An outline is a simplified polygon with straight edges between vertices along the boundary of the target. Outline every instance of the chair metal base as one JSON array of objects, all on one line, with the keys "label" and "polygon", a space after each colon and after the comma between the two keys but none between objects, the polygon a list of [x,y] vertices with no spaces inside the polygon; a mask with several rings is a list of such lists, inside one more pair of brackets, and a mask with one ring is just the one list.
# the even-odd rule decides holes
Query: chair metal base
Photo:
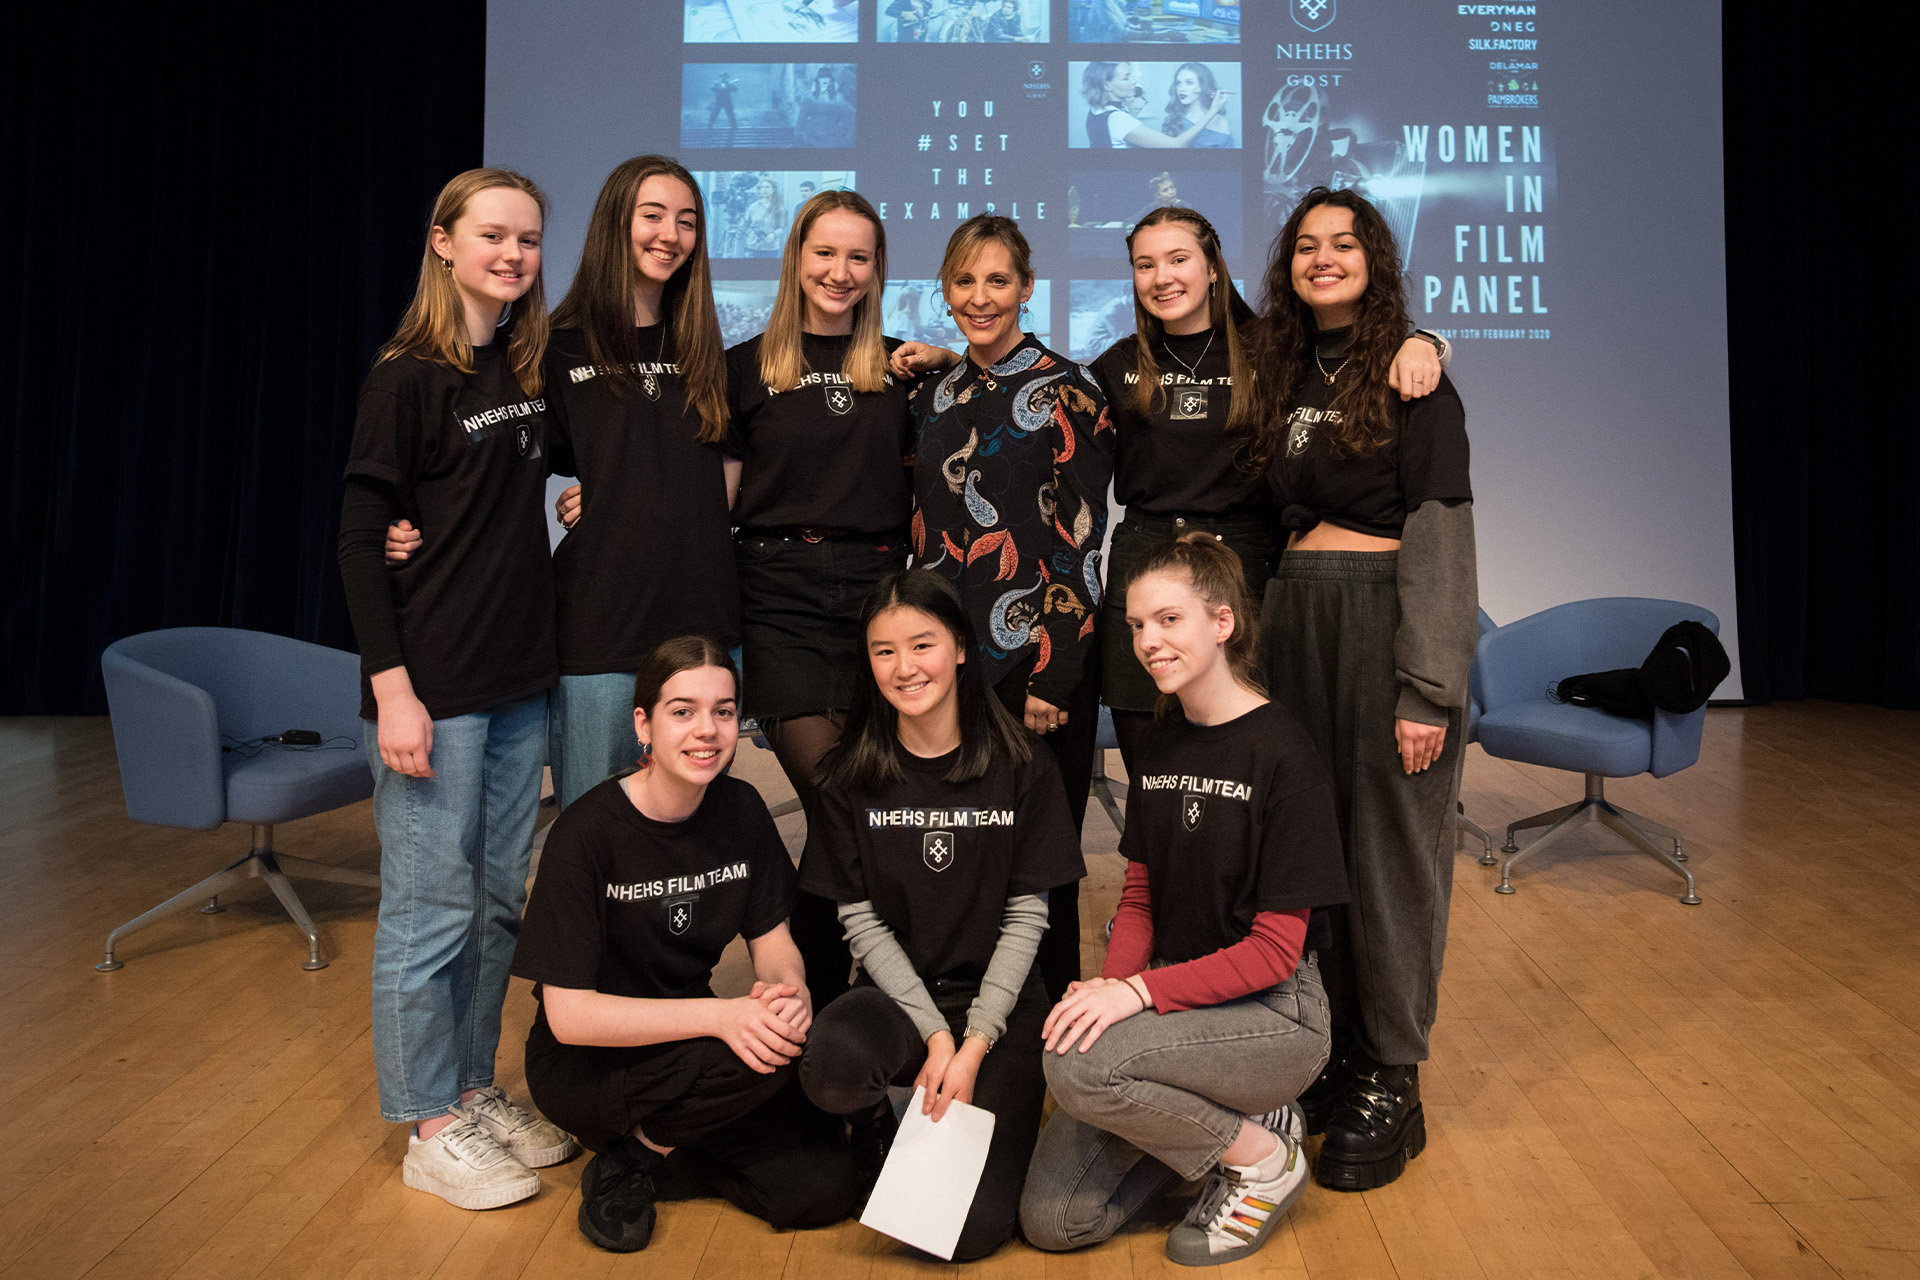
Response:
[{"label": "chair metal base", "polygon": [[105,973],[125,967],[114,955],[116,940],[157,920],[203,901],[202,913],[213,914],[224,910],[217,897],[222,891],[250,879],[264,879],[307,938],[310,956],[301,968],[311,971],[326,968],[329,962],[322,957],[316,928],[284,872],[289,871],[309,878],[374,888],[381,886],[378,876],[275,852],[272,847],[272,824],[253,824],[253,849],[242,859],[112,931],[106,940],[104,961],[93,967]]},{"label": "chair metal base", "polygon": [[[1637,849],[1672,869],[1686,881],[1686,894],[1678,900],[1685,905],[1699,905],[1703,900],[1697,895],[1693,875],[1683,864],[1686,860],[1679,834],[1670,828],[1610,803],[1604,795],[1604,776],[1591,773],[1585,774],[1586,792],[1583,800],[1509,824],[1503,851],[1510,855],[1501,866],[1501,881],[1495,892],[1509,895],[1516,891],[1509,881],[1513,866],[1554,842],[1569,831],[1597,821],[1626,838]],[[1549,828],[1521,851],[1514,840],[1515,831],[1542,826]],[[1672,845],[1671,853],[1653,843],[1653,836]],[[1491,866],[1491,857],[1481,860]]]},{"label": "chair metal base", "polygon": [[1494,866],[1498,861],[1493,850],[1493,842],[1490,833],[1476,823],[1465,814],[1463,802],[1456,802],[1456,831],[1476,838],[1483,844],[1483,852],[1478,861],[1482,866]]}]

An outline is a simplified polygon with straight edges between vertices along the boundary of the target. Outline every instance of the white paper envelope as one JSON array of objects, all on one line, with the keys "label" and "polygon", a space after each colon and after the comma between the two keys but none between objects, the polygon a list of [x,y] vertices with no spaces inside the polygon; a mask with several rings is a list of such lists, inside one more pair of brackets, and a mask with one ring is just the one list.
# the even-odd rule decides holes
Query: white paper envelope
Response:
[{"label": "white paper envelope", "polygon": [[862,1224],[940,1258],[951,1260],[983,1171],[995,1123],[994,1114],[964,1103],[952,1102],[939,1124],[921,1113],[923,1090],[916,1088],[882,1171],[861,1218]]}]

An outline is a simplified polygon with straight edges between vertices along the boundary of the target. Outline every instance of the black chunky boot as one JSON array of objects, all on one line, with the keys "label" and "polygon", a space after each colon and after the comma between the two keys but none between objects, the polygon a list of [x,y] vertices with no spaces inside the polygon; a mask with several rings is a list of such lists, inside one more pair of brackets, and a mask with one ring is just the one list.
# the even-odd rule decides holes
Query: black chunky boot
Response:
[{"label": "black chunky boot", "polygon": [[1328,1118],[1339,1100],[1340,1095],[1349,1087],[1353,1078],[1350,1066],[1353,1055],[1352,1043],[1337,1035],[1333,1041],[1328,1062],[1322,1072],[1301,1094],[1295,1104],[1303,1116],[1307,1135],[1318,1135],[1325,1130]]},{"label": "black chunky boot", "polygon": [[1325,1135],[1315,1166],[1316,1179],[1321,1186],[1340,1191],[1363,1191],[1385,1186],[1400,1176],[1408,1161],[1421,1153],[1426,1142],[1423,1108],[1419,1099],[1417,1065],[1381,1065],[1356,1052],[1350,1060],[1347,1087],[1338,1095],[1326,1119]]},{"label": "black chunky boot", "polygon": [[632,1138],[612,1140],[586,1167],[581,1180],[582,1201],[578,1212],[578,1225],[583,1234],[596,1245],[613,1252],[635,1252],[646,1248],[655,1227],[657,1190],[655,1176],[664,1174],[667,1159]]}]

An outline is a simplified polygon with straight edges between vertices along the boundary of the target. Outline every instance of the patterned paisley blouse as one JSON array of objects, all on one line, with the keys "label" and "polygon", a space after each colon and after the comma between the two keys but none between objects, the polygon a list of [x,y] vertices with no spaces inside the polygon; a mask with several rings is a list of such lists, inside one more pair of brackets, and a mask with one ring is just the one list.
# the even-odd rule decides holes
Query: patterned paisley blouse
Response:
[{"label": "patterned paisley blouse", "polygon": [[1028,692],[1056,706],[1066,706],[1090,652],[1101,591],[1100,564],[1116,438],[1102,392],[1087,370],[1026,336],[1001,361],[983,370],[966,357],[945,374],[923,378],[912,394],[917,433],[912,534],[916,564],[943,574],[957,585],[977,632],[989,684],[996,683],[1030,655],[1034,662]]}]

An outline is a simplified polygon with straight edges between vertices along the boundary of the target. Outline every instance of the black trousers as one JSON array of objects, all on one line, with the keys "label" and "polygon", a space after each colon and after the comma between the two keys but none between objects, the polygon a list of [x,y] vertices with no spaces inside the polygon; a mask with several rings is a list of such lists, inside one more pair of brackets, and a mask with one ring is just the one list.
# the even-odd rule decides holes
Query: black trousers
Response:
[{"label": "black trousers", "polygon": [[[971,1104],[993,1113],[996,1121],[985,1167],[953,1257],[956,1263],[989,1255],[1013,1235],[1029,1165],[1038,1134],[1045,1091],[1040,1032],[1050,1005],[1037,980],[1031,974],[1000,1040],[981,1064]],[[863,980],[817,1015],[799,1069],[806,1096],[824,1111],[851,1116],[872,1109],[887,1097],[888,1085],[910,1086],[926,1059],[926,1047],[911,1020],[888,995]],[[978,991],[977,985],[933,982],[928,987],[958,1042],[964,1036],[966,1013]]]},{"label": "black trousers", "polygon": [[[1066,707],[1068,724],[1040,737],[1055,759],[1065,790],[1069,814],[1076,835],[1080,834],[1089,797],[1098,727],[1099,671],[1094,655],[1089,653],[1087,666]],[[1049,894],[1049,925],[1036,956],[1035,967],[1048,997],[1055,1002],[1064,995],[1068,984],[1081,978],[1079,882],[1058,887]],[[1032,663],[1025,661],[996,683],[995,693],[1016,719],[1023,719]]]},{"label": "black trousers", "polygon": [[829,1225],[850,1215],[862,1192],[840,1121],[809,1104],[799,1087],[797,1069],[791,1064],[766,1075],[751,1070],[720,1039],[704,1038],[629,1048],[563,1045],[554,1039],[542,1018],[529,1035],[526,1064],[528,1087],[537,1108],[596,1152],[626,1140],[638,1126],[654,1144],[674,1148],[663,1193],[669,1198],[716,1194],[778,1229]]}]

